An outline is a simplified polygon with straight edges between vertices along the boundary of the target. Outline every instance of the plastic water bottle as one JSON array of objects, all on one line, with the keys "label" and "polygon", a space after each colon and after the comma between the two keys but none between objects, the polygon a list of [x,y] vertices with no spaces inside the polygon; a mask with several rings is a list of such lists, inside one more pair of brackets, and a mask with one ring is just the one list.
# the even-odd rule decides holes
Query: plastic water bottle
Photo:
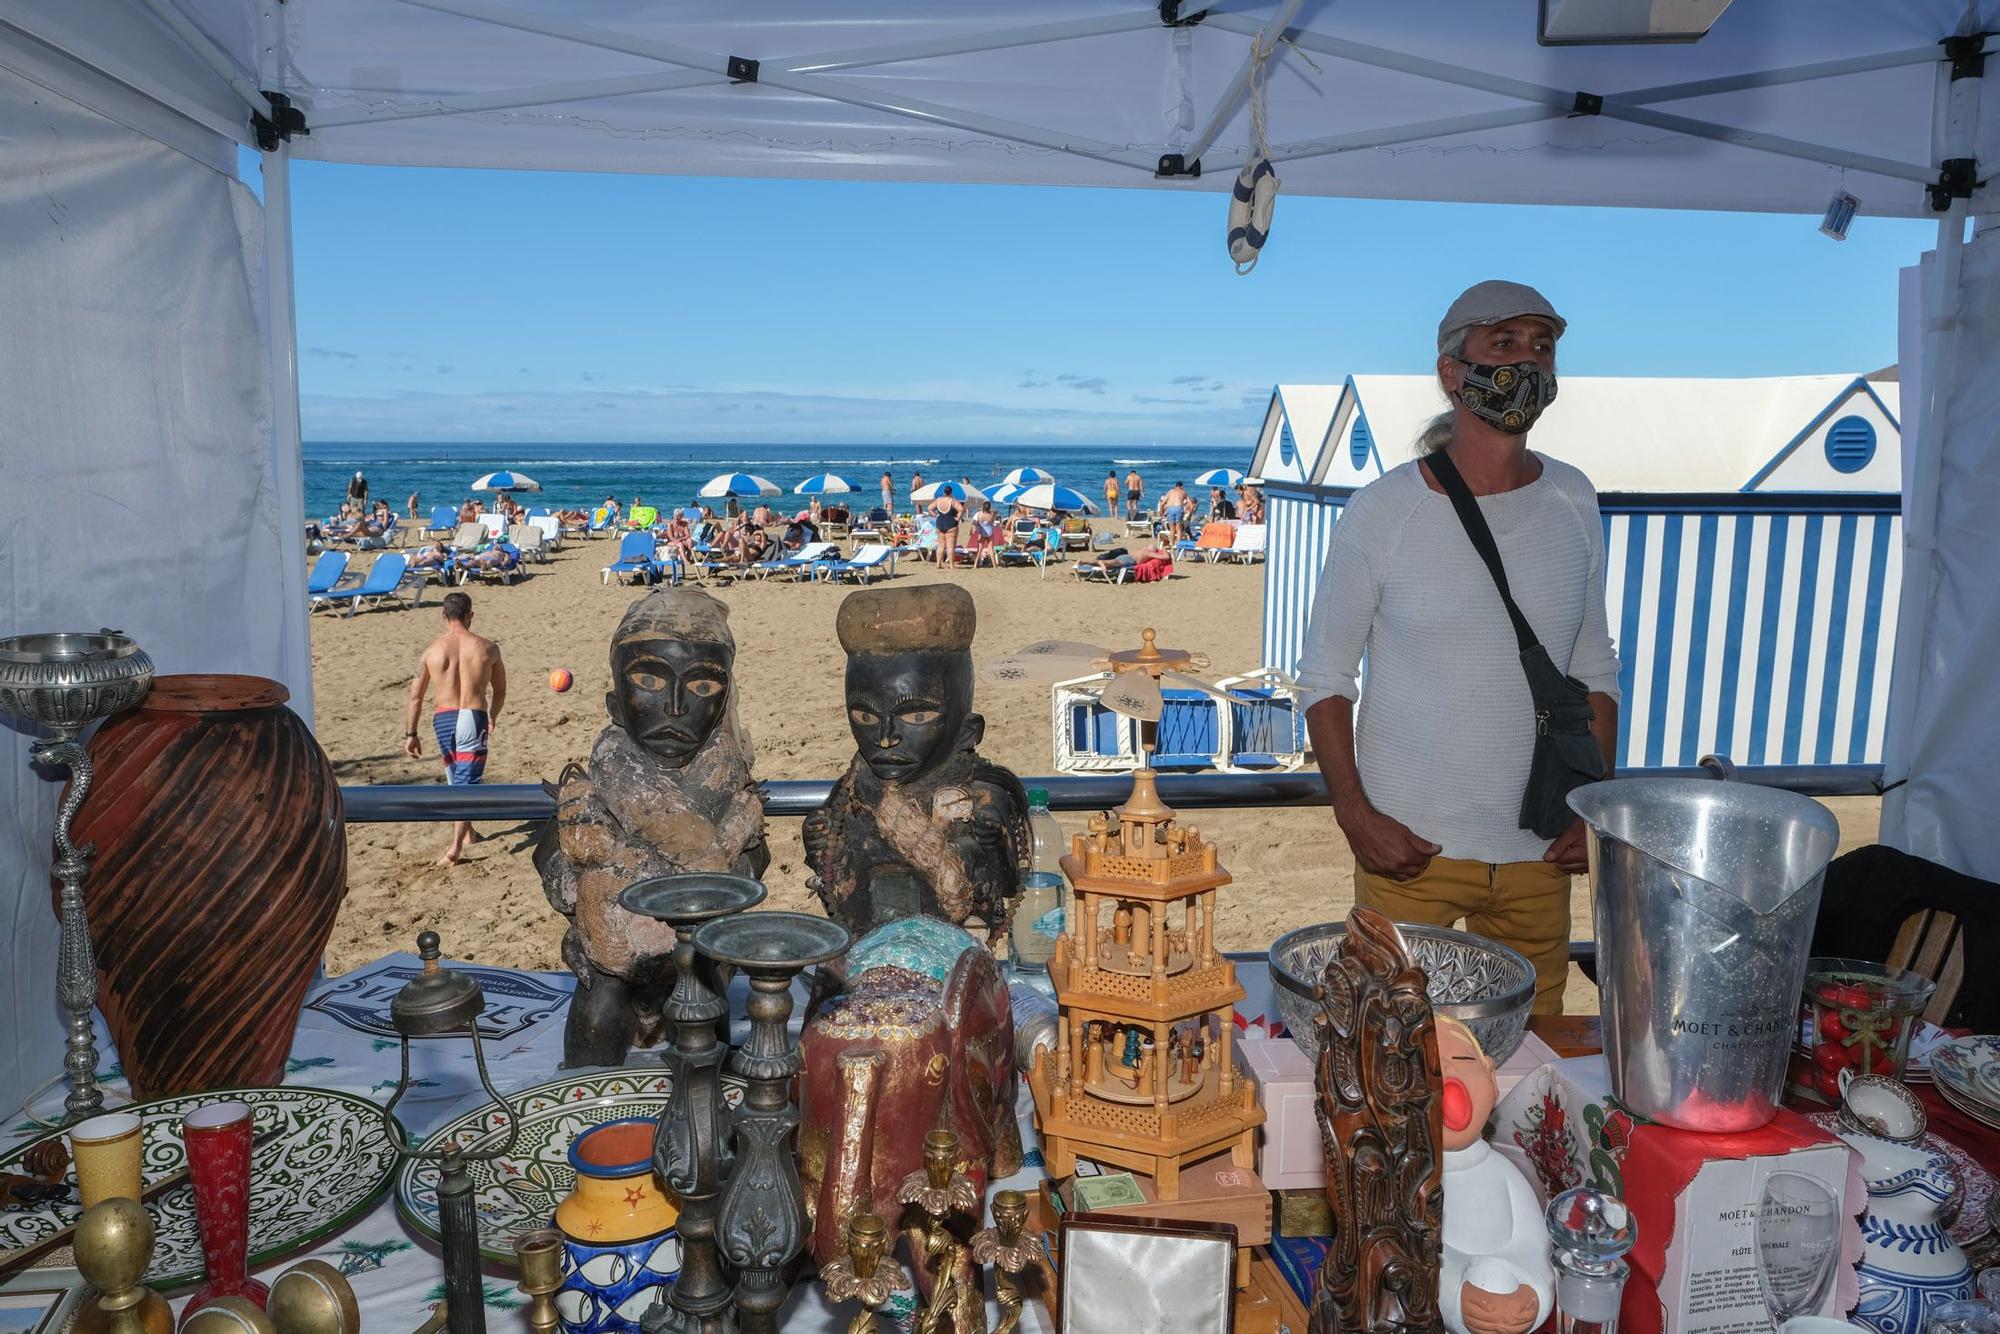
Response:
[{"label": "plastic water bottle", "polygon": [[1015,968],[1024,973],[1045,973],[1063,929],[1065,882],[1060,865],[1066,839],[1058,822],[1049,809],[1047,790],[1037,788],[1029,790],[1029,824],[1032,835],[1032,853],[1021,896],[1015,907],[1010,937]]}]

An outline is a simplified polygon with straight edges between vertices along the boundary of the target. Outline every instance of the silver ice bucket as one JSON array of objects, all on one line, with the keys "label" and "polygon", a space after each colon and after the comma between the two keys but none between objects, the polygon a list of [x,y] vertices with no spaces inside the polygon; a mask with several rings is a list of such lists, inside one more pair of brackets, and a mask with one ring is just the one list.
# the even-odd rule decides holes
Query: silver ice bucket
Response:
[{"label": "silver ice bucket", "polygon": [[1589,825],[1603,1032],[1613,1095],[1630,1109],[1665,1124],[1699,1132],[1738,1132],[1758,1128],[1774,1117],[1782,1089],[1825,869],[1838,844],[1838,825],[1828,809],[1804,796],[1754,785],[1705,779],[1620,779],[1586,785],[1572,793],[1568,803]]}]

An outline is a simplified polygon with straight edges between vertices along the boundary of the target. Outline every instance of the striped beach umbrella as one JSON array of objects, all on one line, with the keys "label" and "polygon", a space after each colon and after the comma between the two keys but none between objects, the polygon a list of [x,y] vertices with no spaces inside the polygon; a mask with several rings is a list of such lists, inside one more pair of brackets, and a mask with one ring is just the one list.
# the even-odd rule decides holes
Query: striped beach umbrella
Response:
[{"label": "striped beach umbrella", "polygon": [[1027,485],[1003,481],[980,489],[979,494],[994,505],[1010,505],[1021,492],[1027,489]]},{"label": "striped beach umbrella", "polygon": [[518,471],[501,470],[484,475],[472,483],[472,489],[476,491],[509,492],[520,491],[533,492],[542,490],[540,483]]},{"label": "striped beach umbrella", "polygon": [[754,475],[742,473],[721,474],[703,485],[698,494],[702,498],[749,497],[773,497],[781,494],[781,488],[767,479]]},{"label": "striped beach umbrella", "polygon": [[804,495],[839,494],[853,493],[859,489],[851,481],[834,474],[826,473],[807,478],[793,488],[793,493]]},{"label": "striped beach umbrella", "polygon": [[1018,486],[1029,486],[1041,483],[1052,483],[1056,480],[1053,474],[1037,467],[1015,467],[1002,478],[1004,482]]},{"label": "striped beach umbrella", "polygon": [[1245,474],[1238,470],[1227,468],[1213,468],[1198,474],[1194,480],[1194,485],[1234,489],[1241,486],[1245,479]]},{"label": "striped beach umbrella", "polygon": [[969,500],[972,494],[965,486],[957,482],[946,481],[928,484],[912,493],[913,500],[924,503],[932,502],[941,496],[949,495],[960,500]]},{"label": "striped beach umbrella", "polygon": [[1072,513],[1097,513],[1097,505],[1081,493],[1069,487],[1046,483],[1026,488],[1013,498],[1012,503],[1033,509],[1054,510]]}]

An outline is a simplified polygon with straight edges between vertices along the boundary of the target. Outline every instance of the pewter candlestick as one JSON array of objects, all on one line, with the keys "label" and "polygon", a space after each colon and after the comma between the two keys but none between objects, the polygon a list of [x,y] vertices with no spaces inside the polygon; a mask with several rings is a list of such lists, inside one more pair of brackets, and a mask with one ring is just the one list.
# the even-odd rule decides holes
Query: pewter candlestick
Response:
[{"label": "pewter candlestick", "polygon": [[72,820],[83,804],[91,783],[91,759],[78,737],[87,725],[137,705],[150,687],[155,669],[149,657],[128,637],[109,629],[94,634],[72,633],[30,634],[0,639],[0,715],[48,727],[56,737],[32,744],[32,760],[68,768],[73,777],[59,809],[56,831],[57,857],[51,870],[61,882],[57,994],[66,1014],[65,1069],[72,1087],[65,1100],[65,1121],[81,1120],[102,1110],[103,1096],[96,1082],[97,1055],[91,1021],[98,994],[96,964],[87,925],[82,886],[94,849],[76,847],[69,838]]},{"label": "pewter candlestick", "polygon": [[749,1084],[734,1124],[737,1158],[722,1195],[717,1221],[720,1249],[737,1270],[736,1305],[742,1334],[776,1334],[778,1312],[787,1296],[787,1270],[805,1246],[804,1196],[791,1146],[800,1115],[789,1099],[789,1084],[803,1062],[787,1033],[791,980],[805,968],[842,954],[852,941],[848,930],[825,918],[790,912],[761,912],[721,918],[696,929],[694,947],[712,961],[733,965],[748,975],[751,992],[746,1008],[752,1027],[748,1041],[731,1057],[731,1066]]},{"label": "pewter candlestick", "polygon": [[622,891],[619,903],[630,912],[670,923],[676,932],[674,989],[664,1009],[676,1032],[665,1058],[673,1092],[656,1134],[653,1158],[657,1172],[682,1202],[677,1225],[682,1247],[680,1275],[640,1321],[647,1334],[725,1334],[733,1289],[722,1271],[716,1240],[717,1199],[730,1158],[726,1118],[720,1084],[720,1067],[728,1052],[717,1039],[717,1023],[728,1011],[713,964],[697,952],[694,942],[697,925],[757,906],[767,889],[754,879],[720,874],[683,874],[643,880]]}]

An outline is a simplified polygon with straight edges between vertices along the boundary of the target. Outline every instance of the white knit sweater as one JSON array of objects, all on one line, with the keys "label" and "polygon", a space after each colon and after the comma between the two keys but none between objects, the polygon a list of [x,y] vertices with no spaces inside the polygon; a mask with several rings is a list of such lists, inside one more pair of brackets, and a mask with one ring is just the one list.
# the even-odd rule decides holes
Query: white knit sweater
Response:
[{"label": "white knit sweater", "polygon": [[[1448,497],[1431,490],[1414,460],[1355,492],[1340,514],[1318,590],[1298,677],[1311,702],[1335,694],[1358,700],[1356,763],[1371,804],[1442,847],[1444,856],[1496,863],[1539,860],[1548,843],[1517,824],[1534,742],[1534,711],[1510,621],[1490,575],[1466,536]],[[1556,665],[1596,691],[1618,698],[1618,668],[1605,613],[1603,530],[1593,486],[1576,468],[1539,454],[1543,475],[1525,487],[1477,500],[1498,547],[1514,598]],[[1364,652],[1368,661],[1365,694],[1358,682]]]}]

